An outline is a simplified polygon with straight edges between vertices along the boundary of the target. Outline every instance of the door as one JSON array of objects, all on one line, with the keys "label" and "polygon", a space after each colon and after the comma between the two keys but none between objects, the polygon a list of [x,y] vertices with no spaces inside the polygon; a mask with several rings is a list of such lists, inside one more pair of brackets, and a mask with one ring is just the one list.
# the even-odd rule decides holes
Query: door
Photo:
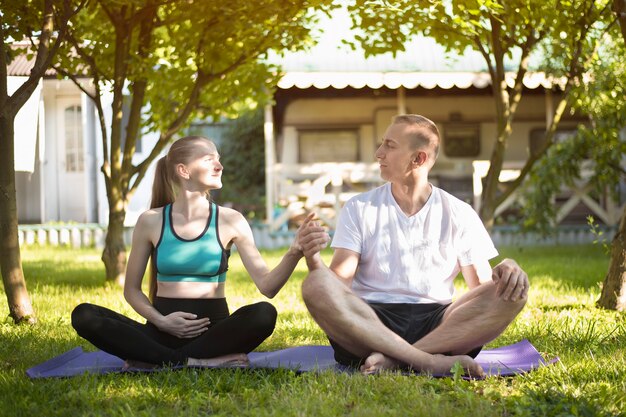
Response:
[{"label": "door", "polygon": [[61,99],[57,101],[58,106],[57,119],[58,169],[59,221],[65,221],[86,222],[87,218],[86,197],[85,152],[83,133],[82,107],[79,99]]}]

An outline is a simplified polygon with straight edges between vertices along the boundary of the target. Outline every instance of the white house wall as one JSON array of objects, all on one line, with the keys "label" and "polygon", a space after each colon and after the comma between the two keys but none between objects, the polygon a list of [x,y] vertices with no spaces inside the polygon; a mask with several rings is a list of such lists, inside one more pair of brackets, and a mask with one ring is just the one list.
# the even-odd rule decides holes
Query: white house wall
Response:
[{"label": "white house wall", "polygon": [[[42,85],[41,81],[19,111],[14,120],[14,142],[15,150],[14,161],[17,211],[18,219],[25,223],[38,223],[42,215],[41,211],[40,178],[39,159],[37,131],[38,123],[44,123],[44,116],[40,106]],[[24,76],[8,76],[7,81],[8,94],[13,94],[28,78]]]},{"label": "white house wall", "polygon": [[[45,151],[42,161],[44,204],[44,217],[41,222],[58,221],[95,222],[95,205],[93,188],[94,184],[88,180],[93,177],[93,153],[94,149],[93,138],[93,126],[88,125],[94,120],[88,116],[89,111],[94,109],[88,107],[81,91],[70,80],[44,80],[43,91],[44,111],[46,118],[44,135],[45,139]],[[84,168],[82,173],[74,173],[77,183],[68,183],[65,177],[66,173],[63,159],[61,155],[64,149],[64,142],[63,122],[59,119],[64,105],[76,105],[81,107]]]},{"label": "white house wall", "polygon": [[86,201],[86,209],[87,221],[91,223],[99,223],[98,215],[99,211],[98,202],[98,189],[104,186],[100,170],[101,162],[101,157],[99,158],[98,148],[101,148],[101,143],[98,139],[96,133],[98,126],[98,120],[95,106],[92,100],[87,95],[81,94],[81,105],[82,109],[85,158],[84,162],[85,166],[85,173],[86,191],[85,195]]},{"label": "white house wall", "polygon": [[[16,191],[16,200],[18,212],[18,218],[21,223],[40,223],[42,215],[42,197],[40,192],[41,186],[41,174],[39,165],[36,160],[34,168],[34,172],[25,172],[15,171]],[[40,152],[36,152],[37,159]]]},{"label": "white house wall", "polygon": [[44,174],[44,182],[43,186],[45,195],[45,216],[41,223],[60,220],[60,200],[58,190],[59,175],[58,170],[58,149],[56,140],[57,134],[57,120],[54,116],[57,111],[56,96],[57,92],[60,88],[61,81],[56,80],[52,80],[48,82],[44,82],[43,90],[44,110],[46,117],[45,129],[46,147],[45,154],[42,161],[43,165],[42,169]]},{"label": "white house wall", "polygon": [[[34,152],[33,172],[15,171],[16,201],[18,218],[20,223],[40,223],[44,215],[44,195],[42,191],[42,156],[45,151],[43,132],[45,121],[45,116],[43,108],[43,100],[41,96],[41,91],[39,88],[36,92],[38,97],[37,101],[38,109],[35,120],[27,122],[37,124],[37,128],[35,147],[29,151]],[[15,146],[18,147],[22,145],[21,138],[17,137],[18,131],[16,128]]]},{"label": "white house wall", "polygon": [[[96,148],[97,172],[97,187],[98,223],[102,225],[108,225],[108,202],[105,183],[104,176],[100,170],[104,160],[102,145],[102,131],[99,124],[99,122],[96,118],[96,128],[94,134],[97,144]],[[110,133],[111,117],[111,106],[113,95],[107,88],[101,88],[102,93],[100,98],[103,109],[104,117],[108,132]]]}]

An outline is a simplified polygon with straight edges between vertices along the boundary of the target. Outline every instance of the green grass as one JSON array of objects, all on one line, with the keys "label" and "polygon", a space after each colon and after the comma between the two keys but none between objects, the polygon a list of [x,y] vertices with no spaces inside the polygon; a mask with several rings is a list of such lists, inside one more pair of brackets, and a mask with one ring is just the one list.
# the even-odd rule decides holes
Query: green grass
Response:
[{"label": "green grass", "polygon": [[[596,309],[594,305],[608,265],[607,257],[599,246],[502,249],[503,255],[514,258],[528,270],[532,285],[527,307],[505,333],[488,346],[495,347],[528,338],[547,358],[559,356],[561,362],[515,378],[491,378],[484,381],[468,381],[417,376],[408,377],[393,373],[374,376],[346,375],[327,372],[298,375],[291,371],[233,370],[186,370],[132,375],[86,375],[65,379],[27,379],[25,369],[77,346],[93,351],[91,345],[77,336],[70,325],[70,312],[75,305],[84,301],[100,304],[138,318],[124,301],[120,288],[103,285],[103,268],[97,251],[43,248],[25,248],[22,253],[29,291],[39,320],[35,326],[14,326],[8,316],[0,326],[0,416],[190,416],[201,415],[274,416],[385,416],[408,415],[445,416],[583,416],[626,415],[626,314]],[[305,344],[327,344],[327,339],[308,314],[302,302],[299,289],[306,272],[302,261],[290,281],[272,302],[280,312],[276,332],[258,350],[270,350]],[[263,299],[247,276],[237,255],[232,258],[227,291],[231,311],[244,304]],[[266,260],[273,265],[279,261],[281,252],[265,252]]]}]

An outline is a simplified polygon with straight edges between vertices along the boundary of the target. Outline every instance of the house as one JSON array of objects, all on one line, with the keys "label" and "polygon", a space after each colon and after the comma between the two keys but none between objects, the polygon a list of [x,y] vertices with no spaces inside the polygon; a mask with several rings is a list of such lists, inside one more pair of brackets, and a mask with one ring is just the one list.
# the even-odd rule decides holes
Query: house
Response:
[{"label": "house", "polygon": [[[37,224],[59,224],[74,223],[104,225],[108,224],[108,209],[104,181],[100,171],[103,161],[100,131],[95,108],[91,99],[70,80],[57,78],[54,70],[48,70],[32,95],[15,117],[15,161],[18,219],[20,225]],[[24,56],[19,56],[8,65],[8,86],[10,95],[27,79],[32,63]],[[132,226],[149,201],[151,183],[145,180],[134,195],[129,205],[126,224]],[[143,159],[151,148],[152,137],[148,135],[139,140],[136,158]],[[105,118],[110,119],[110,93],[103,98]],[[90,89],[89,80],[85,79],[85,88]]]}]

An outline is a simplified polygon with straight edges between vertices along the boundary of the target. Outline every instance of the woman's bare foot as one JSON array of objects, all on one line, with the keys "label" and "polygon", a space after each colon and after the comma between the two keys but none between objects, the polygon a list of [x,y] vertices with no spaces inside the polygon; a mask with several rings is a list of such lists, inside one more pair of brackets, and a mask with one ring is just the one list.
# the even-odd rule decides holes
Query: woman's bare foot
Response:
[{"label": "woman's bare foot", "polygon": [[134,360],[126,360],[122,368],[125,371],[131,369],[153,369],[158,367],[160,365]]},{"label": "woman's bare foot", "polygon": [[366,374],[373,374],[379,372],[383,370],[390,370],[399,368],[399,362],[393,359],[388,357],[383,354],[378,352],[374,352],[365,360],[363,364],[360,368],[361,373]]},{"label": "woman's bare foot", "polygon": [[210,358],[199,359],[195,358],[188,358],[187,364],[188,366],[207,367],[245,367],[249,366],[249,360],[247,355],[243,353],[238,353],[234,354],[231,354]]}]

